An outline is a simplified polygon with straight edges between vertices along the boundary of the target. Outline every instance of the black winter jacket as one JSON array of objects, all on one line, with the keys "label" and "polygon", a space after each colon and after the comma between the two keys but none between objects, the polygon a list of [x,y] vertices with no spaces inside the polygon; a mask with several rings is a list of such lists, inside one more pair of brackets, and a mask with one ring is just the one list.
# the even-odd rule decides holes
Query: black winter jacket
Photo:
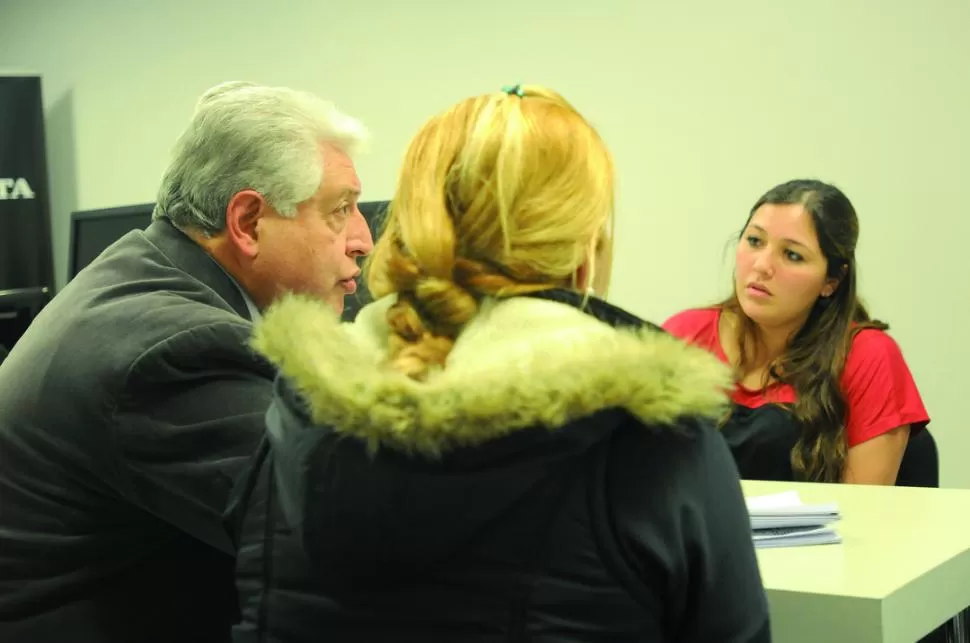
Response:
[{"label": "black winter jacket", "polygon": [[240,539],[237,575],[243,621],[233,632],[236,643],[305,643],[564,641],[741,643],[770,641],[768,614],[736,468],[725,444],[709,419],[721,412],[731,377],[716,359],[596,299],[583,310],[576,294],[555,292],[486,303],[458,339],[444,369],[420,384],[382,366],[387,350],[386,299],[364,308],[354,325],[342,325],[324,305],[293,297],[276,306],[258,329],[256,344],[284,373],[268,415],[268,438],[234,499],[231,516]]}]

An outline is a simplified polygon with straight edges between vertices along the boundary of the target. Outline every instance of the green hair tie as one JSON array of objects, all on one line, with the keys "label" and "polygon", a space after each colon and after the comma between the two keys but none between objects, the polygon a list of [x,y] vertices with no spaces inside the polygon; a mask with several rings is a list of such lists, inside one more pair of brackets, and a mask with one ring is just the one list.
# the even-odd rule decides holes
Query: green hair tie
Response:
[{"label": "green hair tie", "polygon": [[504,86],[502,89],[503,92],[510,95],[515,95],[520,98],[524,98],[524,92],[520,85],[516,84],[511,86]]}]

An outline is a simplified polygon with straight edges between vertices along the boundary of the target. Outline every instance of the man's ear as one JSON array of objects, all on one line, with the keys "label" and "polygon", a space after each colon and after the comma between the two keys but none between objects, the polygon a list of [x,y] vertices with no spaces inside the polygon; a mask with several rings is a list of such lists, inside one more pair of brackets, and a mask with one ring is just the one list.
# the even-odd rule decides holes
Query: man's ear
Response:
[{"label": "man's ear", "polygon": [[245,256],[252,260],[259,254],[259,219],[266,214],[268,205],[262,195],[253,190],[243,190],[232,196],[227,206],[226,215],[226,230],[227,240]]}]

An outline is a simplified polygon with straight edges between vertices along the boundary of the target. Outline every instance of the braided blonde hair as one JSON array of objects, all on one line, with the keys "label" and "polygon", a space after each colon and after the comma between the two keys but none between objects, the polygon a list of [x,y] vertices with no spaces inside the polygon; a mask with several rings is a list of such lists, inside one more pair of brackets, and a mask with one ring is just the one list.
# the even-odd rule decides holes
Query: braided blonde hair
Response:
[{"label": "braided blonde hair", "polygon": [[483,297],[504,297],[574,285],[576,270],[590,259],[590,249],[613,239],[602,231],[613,222],[614,175],[611,155],[595,130],[561,95],[542,87],[523,87],[515,93],[502,92],[466,99],[426,123],[409,146],[381,236],[365,267],[369,289],[376,297],[396,293],[399,300],[388,310],[392,365],[414,379],[423,380],[433,368],[443,368],[457,335],[477,311]]}]

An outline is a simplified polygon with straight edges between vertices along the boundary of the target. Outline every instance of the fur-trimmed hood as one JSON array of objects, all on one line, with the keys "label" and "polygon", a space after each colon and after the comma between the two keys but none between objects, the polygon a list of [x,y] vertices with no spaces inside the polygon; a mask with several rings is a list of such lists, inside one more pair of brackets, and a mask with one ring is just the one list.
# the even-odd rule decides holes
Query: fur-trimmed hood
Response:
[{"label": "fur-trimmed hood", "polygon": [[384,444],[403,451],[437,455],[456,447],[476,445],[526,428],[543,427],[554,429],[604,410],[623,409],[646,425],[673,425],[684,417],[717,416],[723,411],[731,381],[728,369],[709,353],[689,346],[656,328],[619,329],[569,304],[533,296],[486,301],[458,338],[444,368],[431,374],[425,382],[416,382],[387,366],[388,350],[386,312],[395,299],[388,296],[363,308],[354,323],[343,323],[326,304],[300,296],[288,296],[271,308],[255,331],[254,347],[278,366],[282,375],[305,399],[313,422],[365,440],[372,449]]}]

